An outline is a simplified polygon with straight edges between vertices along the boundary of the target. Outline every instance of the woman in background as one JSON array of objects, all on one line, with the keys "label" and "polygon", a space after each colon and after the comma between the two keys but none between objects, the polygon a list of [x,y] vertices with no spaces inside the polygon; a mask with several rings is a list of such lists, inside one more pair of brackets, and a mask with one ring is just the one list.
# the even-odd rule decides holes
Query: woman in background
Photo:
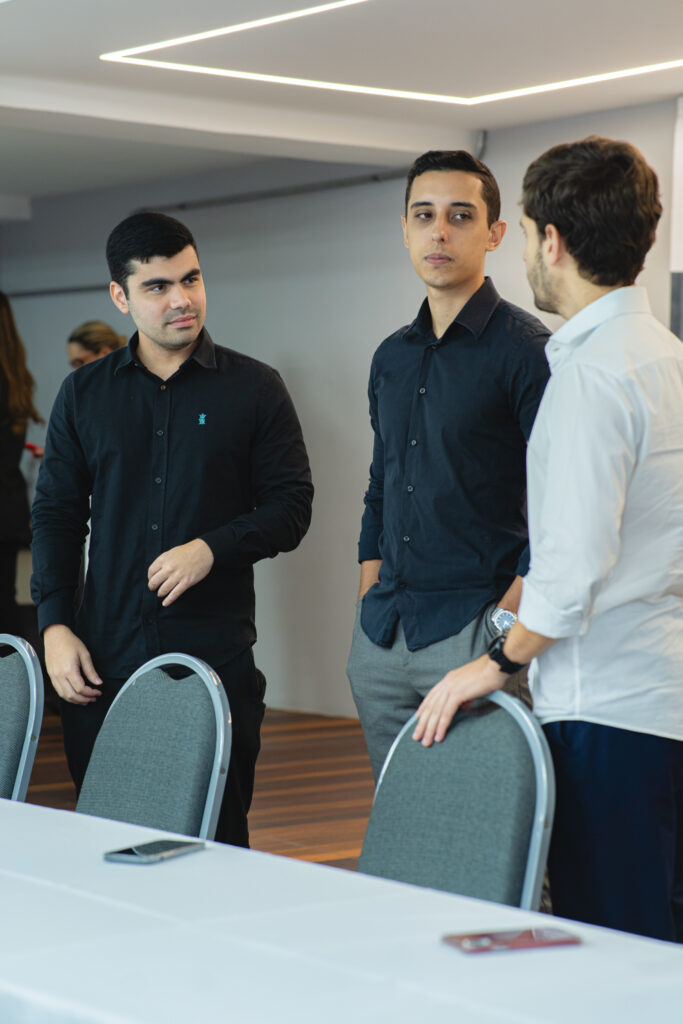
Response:
[{"label": "woman in background", "polygon": [[18,466],[23,452],[28,421],[43,422],[33,403],[34,379],[27,368],[24,348],[19,337],[10,305],[6,296],[0,291],[0,632],[15,633],[19,631],[18,612],[15,599],[16,562],[18,550],[30,544],[29,512],[26,482]]},{"label": "woman in background", "polygon": [[100,321],[87,321],[73,331],[67,341],[67,354],[70,365],[74,370],[104,356],[126,344],[126,339],[118,334],[109,326],[105,323]]}]

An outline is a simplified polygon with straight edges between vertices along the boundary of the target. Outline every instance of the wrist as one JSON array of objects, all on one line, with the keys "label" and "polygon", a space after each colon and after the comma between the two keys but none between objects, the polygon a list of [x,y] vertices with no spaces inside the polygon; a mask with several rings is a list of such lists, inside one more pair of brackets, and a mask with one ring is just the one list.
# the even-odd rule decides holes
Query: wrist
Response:
[{"label": "wrist", "polygon": [[504,650],[505,642],[507,638],[507,630],[494,638],[488,646],[487,653],[490,660],[494,662],[499,671],[506,675],[511,675],[522,670],[525,666],[521,663],[515,662],[505,655]]}]

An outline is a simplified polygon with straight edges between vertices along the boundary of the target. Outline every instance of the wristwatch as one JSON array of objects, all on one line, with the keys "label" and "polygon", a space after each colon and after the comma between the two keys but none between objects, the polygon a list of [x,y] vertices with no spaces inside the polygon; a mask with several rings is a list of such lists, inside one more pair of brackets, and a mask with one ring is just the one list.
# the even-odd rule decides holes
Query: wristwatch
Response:
[{"label": "wristwatch", "polygon": [[504,673],[510,675],[520,671],[525,667],[523,664],[516,663],[505,656],[503,649],[507,636],[507,630],[494,638],[489,645],[487,651],[488,655],[500,668]]},{"label": "wristwatch", "polygon": [[512,625],[517,622],[517,617],[514,612],[497,606],[491,614],[491,620],[493,624],[501,633],[510,629]]}]

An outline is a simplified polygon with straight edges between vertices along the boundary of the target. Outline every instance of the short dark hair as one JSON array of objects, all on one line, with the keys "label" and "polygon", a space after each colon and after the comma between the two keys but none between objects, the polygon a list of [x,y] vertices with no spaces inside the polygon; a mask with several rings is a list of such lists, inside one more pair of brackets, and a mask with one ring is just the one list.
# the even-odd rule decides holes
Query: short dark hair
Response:
[{"label": "short dark hair", "polygon": [[657,225],[662,213],[657,176],[639,151],[630,143],[592,136],[580,141],[554,146],[533,162],[527,170],[523,181],[522,204],[525,215],[534,221],[542,238],[547,224],[553,224],[563,239],[582,276],[595,284],[607,286],[631,285],[642,270],[646,256],[654,241]]},{"label": "short dark hair", "polygon": [[111,279],[120,285],[127,296],[127,279],[133,271],[132,264],[133,259],[145,263],[156,257],[170,258],[191,245],[197,251],[197,246],[189,229],[176,219],[157,212],[144,211],[129,216],[116,226],[109,236],[106,248],[106,256]]},{"label": "short dark hair", "polygon": [[448,151],[434,150],[423,154],[415,160],[408,172],[405,196],[405,211],[407,215],[410,196],[414,179],[425,173],[433,171],[462,171],[478,177],[482,186],[482,196],[487,208],[487,217],[489,226],[500,218],[501,202],[498,185],[489,168],[475,157],[465,150]]}]

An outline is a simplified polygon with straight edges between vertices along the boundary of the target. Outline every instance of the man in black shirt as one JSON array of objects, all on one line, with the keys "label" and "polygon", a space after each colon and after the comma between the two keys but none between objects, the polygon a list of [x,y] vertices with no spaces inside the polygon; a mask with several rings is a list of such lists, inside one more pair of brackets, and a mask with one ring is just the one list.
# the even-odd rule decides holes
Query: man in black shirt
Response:
[{"label": "man in black shirt", "polygon": [[[277,371],[245,355],[214,344],[204,326],[206,299],[194,238],[184,225],[161,214],[143,213],[130,216],[114,229],[107,244],[113,302],[122,313],[130,313],[138,329],[127,347],[77,370],[65,380],[53,407],[33,510],[33,595],[45,641],[46,667],[61,701],[66,754],[76,787],[80,787],[99,727],[126,678],[148,658],[178,650],[204,659],[218,672],[226,689],[232,712],[232,752],[216,839],[248,846],[247,818],[260,739],[265,680],[254,664],[251,648],[255,640],[253,562],[296,547],[309,527],[313,489],[301,430],[292,402]],[[72,610],[81,547],[91,518],[91,540],[84,598],[75,618]]]},{"label": "man in black shirt", "polygon": [[534,418],[549,375],[544,349],[549,331],[533,315],[501,299],[484,271],[485,255],[499,247],[505,233],[497,184],[488,168],[465,151],[434,151],[417,158],[408,175],[403,234],[414,268],[426,285],[427,297],[413,323],[388,337],[373,356],[369,392],[374,448],[359,545],[361,585],[348,672],[376,779],[395,735],[445,671],[482,653],[496,632],[514,621],[528,560],[525,508],[525,453]]}]

